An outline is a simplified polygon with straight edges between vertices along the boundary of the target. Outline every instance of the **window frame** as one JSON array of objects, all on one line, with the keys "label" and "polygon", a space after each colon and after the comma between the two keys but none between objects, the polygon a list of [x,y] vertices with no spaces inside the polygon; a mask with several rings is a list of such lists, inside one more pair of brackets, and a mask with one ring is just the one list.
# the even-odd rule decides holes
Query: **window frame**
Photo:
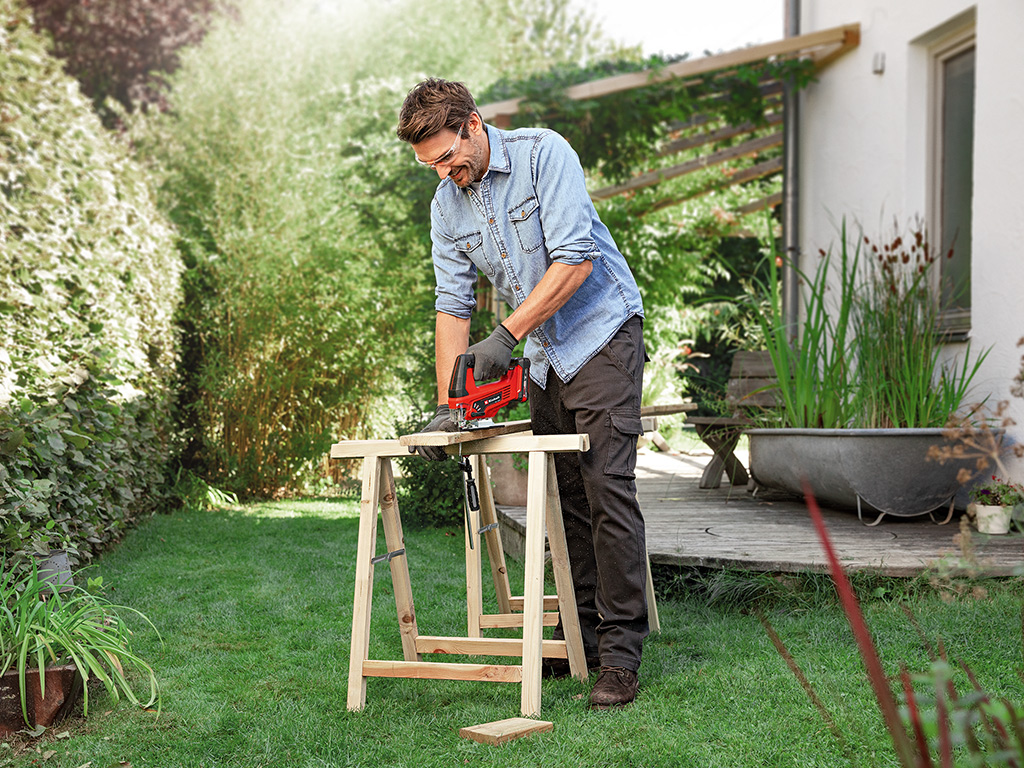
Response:
[{"label": "window frame", "polygon": [[[942,227],[942,203],[944,168],[944,126],[945,86],[944,69],[947,62],[970,50],[975,51],[975,78],[977,57],[977,36],[973,18],[970,23],[960,27],[929,47],[930,77],[928,121],[930,125],[929,138],[930,143],[927,185],[928,197],[926,220],[929,240],[935,249],[940,249],[945,239]],[[969,303],[966,308],[943,309],[939,315],[938,330],[952,341],[961,341],[969,338],[971,327],[971,308]],[[941,284],[944,271],[940,260],[939,269],[934,277],[938,296],[942,297]],[[946,254],[940,253],[938,257],[943,260]],[[975,100],[974,117],[978,113]],[[974,148],[972,144],[972,170]]]}]

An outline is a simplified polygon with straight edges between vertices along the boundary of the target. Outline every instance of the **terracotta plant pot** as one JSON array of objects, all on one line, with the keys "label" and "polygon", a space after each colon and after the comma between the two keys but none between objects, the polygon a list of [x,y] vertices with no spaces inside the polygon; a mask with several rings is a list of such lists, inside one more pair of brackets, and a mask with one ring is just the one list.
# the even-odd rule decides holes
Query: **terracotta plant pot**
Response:
[{"label": "terracotta plant pot", "polygon": [[28,725],[23,718],[17,670],[12,668],[0,677],[0,737],[6,737],[24,729],[42,725],[49,726],[66,716],[75,705],[82,692],[82,679],[75,665],[56,666],[45,669],[45,699],[40,692],[38,671],[30,670],[26,675],[27,710],[29,721]]}]

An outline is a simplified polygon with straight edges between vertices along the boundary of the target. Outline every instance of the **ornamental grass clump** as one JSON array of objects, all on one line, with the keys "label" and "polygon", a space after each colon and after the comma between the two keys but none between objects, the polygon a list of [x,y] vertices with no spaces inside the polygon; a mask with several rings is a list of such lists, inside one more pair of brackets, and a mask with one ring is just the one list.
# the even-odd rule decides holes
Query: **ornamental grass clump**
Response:
[{"label": "ornamental grass clump", "polygon": [[962,355],[948,361],[939,322],[942,309],[937,298],[936,256],[931,252],[923,229],[918,225],[906,237],[898,232],[879,243],[862,234],[851,243],[843,223],[838,265],[831,252],[822,251],[813,277],[798,270],[803,300],[802,320],[796,328],[786,325],[778,285],[779,256],[771,260],[769,296],[771,311],[762,321],[762,329],[779,381],[780,411],[772,415],[773,425],[796,428],[942,428],[961,412],[973,381],[987,355],[987,350],[972,358],[969,342]]},{"label": "ornamental grass clump", "polygon": [[[0,675],[12,669],[17,669],[23,719],[29,724],[27,708],[27,679],[30,674],[38,674],[41,695],[45,696],[45,670],[47,666],[75,665],[84,681],[84,714],[88,716],[89,680],[96,678],[116,702],[122,694],[137,707],[150,708],[159,701],[157,681],[152,667],[132,650],[132,633],[117,612],[129,611],[153,626],[145,616],[133,609],[112,605],[103,598],[75,585],[57,586],[42,578],[34,565],[29,572],[9,570],[5,564],[0,581]],[[142,675],[148,686],[148,698],[136,694],[129,679],[131,668]]]},{"label": "ornamental grass clump", "polygon": [[[936,298],[937,286],[933,270],[938,257],[932,253],[922,228],[918,227],[905,238],[899,233],[880,245],[863,236],[869,267],[857,295],[855,321],[858,384],[854,409],[863,428],[942,428],[964,403],[972,381],[987,354],[983,352],[971,363],[969,346],[959,361],[943,363],[944,340],[938,330],[941,308]],[[952,249],[944,256],[951,259]]]}]

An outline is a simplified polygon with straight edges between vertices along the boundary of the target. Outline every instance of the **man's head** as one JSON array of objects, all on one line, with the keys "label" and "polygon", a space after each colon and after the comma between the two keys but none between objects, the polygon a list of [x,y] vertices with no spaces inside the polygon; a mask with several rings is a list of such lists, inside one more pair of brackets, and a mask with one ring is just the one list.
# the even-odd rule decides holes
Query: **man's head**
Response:
[{"label": "man's head", "polygon": [[462,188],[482,178],[489,163],[489,146],[486,129],[476,107],[474,99],[464,84],[435,78],[431,78],[420,83],[409,92],[401,108],[397,136],[412,146],[418,161],[436,171],[441,179],[449,177]]}]

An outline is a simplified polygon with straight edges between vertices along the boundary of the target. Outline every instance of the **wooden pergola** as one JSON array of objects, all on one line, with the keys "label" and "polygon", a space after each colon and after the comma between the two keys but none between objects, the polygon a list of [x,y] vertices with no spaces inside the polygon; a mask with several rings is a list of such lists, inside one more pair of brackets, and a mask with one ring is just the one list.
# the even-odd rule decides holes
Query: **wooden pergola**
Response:
[{"label": "wooden pergola", "polygon": [[[782,82],[772,81],[761,84],[766,101],[765,124],[716,125],[707,116],[698,115],[685,123],[669,126],[673,139],[660,148],[658,157],[666,157],[683,152],[711,148],[683,162],[654,169],[636,176],[623,183],[592,190],[591,199],[601,200],[636,191],[720,165],[724,171],[695,191],[666,198],[656,203],[651,210],[659,210],[702,195],[778,174],[783,170],[783,160],[777,156],[750,163],[737,163],[744,158],[757,158],[783,143]],[[819,70],[860,43],[860,25],[855,23],[692,60],[686,60],[660,68],[601,78],[569,87],[564,94],[569,100],[593,99],[670,80],[679,80],[683,85],[696,82],[711,74],[724,75],[743,65],[772,59],[809,58]],[[481,106],[479,110],[484,120],[498,127],[508,127],[524,99],[514,98]],[[739,207],[736,213],[747,213],[780,205],[782,193],[774,193]],[[749,138],[721,149],[714,149],[715,144],[745,136]]]}]

